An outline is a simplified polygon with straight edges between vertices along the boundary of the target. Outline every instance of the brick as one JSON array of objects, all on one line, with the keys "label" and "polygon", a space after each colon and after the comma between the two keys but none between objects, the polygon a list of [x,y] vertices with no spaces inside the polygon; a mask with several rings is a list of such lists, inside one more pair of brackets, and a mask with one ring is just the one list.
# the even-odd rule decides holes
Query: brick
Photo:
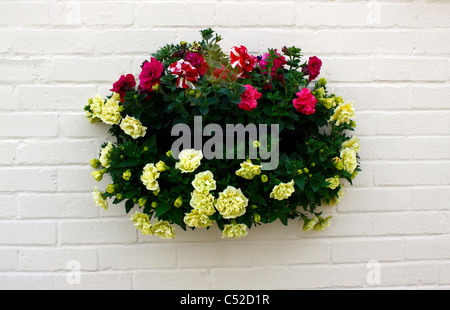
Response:
[{"label": "brick", "polygon": [[97,270],[97,254],[95,249],[80,248],[76,249],[62,248],[22,248],[19,253],[20,263],[20,270],[31,271],[55,271],[68,270],[68,266],[72,261],[76,261],[79,264],[80,270]]},{"label": "brick", "polygon": [[55,245],[56,241],[56,223],[53,221],[3,221],[0,227],[0,244],[5,245]]},{"label": "brick", "polygon": [[367,160],[406,160],[412,158],[414,153],[413,151],[412,140],[398,137],[371,137],[365,136],[360,138],[360,150],[359,154],[362,159]]},{"label": "brick", "polygon": [[28,113],[0,113],[0,136],[7,137],[53,137],[57,135],[57,115],[53,113],[40,113],[36,114]]},{"label": "brick", "polygon": [[405,255],[405,259],[410,260],[429,260],[444,259],[448,259],[450,255],[450,243],[449,237],[442,236],[444,237],[434,237],[418,238],[408,239],[404,240]]},{"label": "brick", "polygon": [[9,82],[14,82],[21,81],[19,82],[45,81],[49,80],[50,68],[50,62],[48,59],[36,58],[2,58],[0,61],[0,72],[8,72],[8,74],[4,74],[0,76],[0,81]]},{"label": "brick", "polygon": [[209,289],[209,270],[205,269],[177,269],[179,270],[171,269],[164,269],[160,270],[156,270],[134,271],[132,274],[133,289],[156,290],[184,290],[187,288],[195,290],[202,289]]},{"label": "brick", "polygon": [[[200,244],[182,245],[177,247],[178,265],[181,267],[197,267],[200,263],[202,267],[234,266],[235,262],[239,260],[239,266],[252,266],[252,250],[245,244],[223,243],[206,243],[204,244]],[[229,250],[233,247],[233,251]]]},{"label": "brick", "polygon": [[[447,60],[440,58],[425,58],[416,57],[412,58],[379,58],[373,60],[373,79],[376,81],[443,81],[447,80]],[[414,71],[410,69],[414,67]]]},{"label": "brick", "polygon": [[0,219],[11,219],[15,218],[18,214],[18,200],[16,196],[14,195],[5,195],[1,194],[0,196],[0,200],[2,204],[0,208]]},{"label": "brick", "polygon": [[4,53],[10,51],[11,47],[11,32],[9,31],[4,30],[0,31],[0,53]]},{"label": "brick", "polygon": [[414,48],[414,32],[398,30],[392,31],[366,30],[360,30],[356,31],[352,30],[344,30],[339,33],[340,39],[340,53],[347,54],[367,55],[370,54],[411,54]]},{"label": "brick", "polygon": [[354,101],[354,108],[358,111],[373,111],[380,110],[384,111],[397,110],[407,110],[411,108],[410,90],[410,86],[386,85],[368,85],[370,84],[359,85],[355,84],[351,85],[337,85],[329,84],[327,87],[328,91],[342,97],[346,101]]},{"label": "brick", "polygon": [[[140,269],[169,268],[176,265],[176,249],[171,245],[140,244],[140,245],[105,247],[98,249],[98,260],[100,269],[127,270]],[[165,257],[165,259],[161,261],[161,257]]]},{"label": "brick", "polygon": [[356,82],[366,82],[372,80],[371,63],[372,62],[370,59],[358,58],[346,58],[324,57],[320,57],[323,63],[321,73],[321,77],[326,77],[327,81],[331,82],[335,81]]},{"label": "brick", "polygon": [[380,286],[397,286],[404,285],[411,286],[416,285],[437,284],[439,280],[439,265],[433,262],[415,263],[400,263],[382,263],[380,270],[381,281]]},{"label": "brick", "polygon": [[0,170],[2,177],[0,180],[0,190],[3,191],[13,192],[24,191],[52,191],[56,190],[56,170],[47,168],[21,167],[2,168]]},{"label": "brick", "polygon": [[448,201],[450,201],[450,187],[424,187],[422,188],[415,188],[412,192],[412,199],[411,208],[414,210],[448,210]]},{"label": "brick", "polygon": [[420,163],[410,163],[401,162],[397,163],[390,163],[376,164],[374,167],[374,181],[376,186],[384,186],[388,185],[392,186],[399,185],[441,185],[448,184],[448,177],[450,166],[449,164],[432,162]]},{"label": "brick", "polygon": [[448,18],[450,6],[444,3],[429,3],[425,4],[393,4],[379,5],[380,17],[381,26],[389,27],[390,26],[422,28],[431,27],[448,27],[450,23]]},{"label": "brick", "polygon": [[49,23],[49,19],[48,4],[44,3],[34,2],[5,2],[0,4],[0,25],[44,25]]},{"label": "brick", "polygon": [[304,3],[296,5],[297,20],[296,25],[300,27],[307,26],[334,26],[332,27],[340,26],[344,27],[359,26],[363,27],[370,25],[369,14],[371,7],[367,5],[359,4],[327,4],[317,3],[311,4]]},{"label": "brick", "polygon": [[[108,30],[97,34],[96,41],[96,50],[102,53],[108,54],[111,53],[141,53],[148,54],[156,52],[156,50],[165,45],[171,43],[178,43],[176,39],[176,32],[172,30],[144,30],[128,29],[126,30]],[[201,38],[200,33],[197,40]]]},{"label": "brick", "polygon": [[98,272],[82,271],[79,275],[79,283],[73,281],[69,273],[56,274],[53,279],[54,288],[58,290],[131,290],[132,288],[131,275],[126,272],[116,272],[112,271]]},{"label": "brick", "polygon": [[53,290],[53,275],[48,273],[22,272],[5,272],[0,274],[0,289],[5,290]]},{"label": "brick", "polygon": [[[91,193],[82,194],[70,193],[54,193],[28,194],[19,195],[18,199],[19,211],[15,211],[22,219],[57,218],[89,218],[98,217],[99,209],[94,203]],[[10,209],[14,209],[12,205]]]},{"label": "brick", "polygon": [[250,246],[253,258],[253,266],[258,266],[260,265],[265,266],[273,264],[274,260],[279,265],[293,265],[313,263],[328,263],[330,260],[330,246],[329,242],[320,240],[302,240],[288,241],[280,240],[270,242],[256,243]]},{"label": "brick", "polygon": [[6,271],[13,270],[17,269],[19,265],[18,254],[18,250],[14,248],[0,248],[0,271],[4,272]]},{"label": "brick", "polygon": [[73,244],[77,245],[86,244],[103,244],[108,243],[112,244],[123,243],[132,243],[136,241],[136,229],[131,221],[127,220],[126,221],[120,220],[88,220],[84,221],[61,221],[58,226],[58,232],[59,242],[63,245]]},{"label": "brick", "polygon": [[67,54],[92,53],[94,50],[94,32],[89,30],[76,29],[78,30],[13,30],[12,37],[11,50],[17,53],[36,54]]},{"label": "brick", "polygon": [[434,55],[445,54],[449,54],[450,52],[448,48],[450,41],[450,33],[447,29],[445,30],[438,29],[438,30],[425,31],[421,31],[417,33],[417,47],[416,51],[420,54]]},{"label": "brick", "polygon": [[420,137],[416,137],[413,139],[411,139],[412,151],[412,155],[413,159],[442,159],[444,160],[449,158],[450,142],[450,137],[425,137],[427,138]]},{"label": "brick", "polygon": [[87,25],[92,26],[115,25],[119,25],[124,26],[133,24],[133,4],[125,2],[114,2],[110,1],[94,2],[78,2],[70,1],[68,2],[63,2],[52,5],[50,12],[51,16],[51,23],[57,25]]},{"label": "brick", "polygon": [[128,57],[101,57],[103,58],[95,57],[55,57],[52,61],[52,79],[58,81],[74,81],[78,82],[97,81],[108,81],[112,83],[118,80],[121,75],[128,74],[131,70],[131,59]]},{"label": "brick", "polygon": [[338,206],[338,210],[341,212],[371,212],[394,211],[404,211],[409,209],[411,204],[411,190],[407,188],[406,189],[400,188],[378,188],[350,188],[346,190],[344,198],[341,201]]},{"label": "brick", "polygon": [[445,220],[444,215],[437,213],[414,212],[416,213],[400,213],[378,214],[374,214],[372,223],[373,227],[373,235],[401,235],[424,234],[438,234],[443,232],[443,224]]},{"label": "brick", "polygon": [[357,126],[355,132],[359,135],[403,135],[407,136],[418,135],[426,136],[431,135],[440,135],[450,129],[450,114],[446,111],[439,112],[435,111],[385,112],[375,112],[357,111],[356,114],[355,119]]},{"label": "brick", "polygon": [[331,250],[333,263],[348,263],[367,262],[376,260],[377,261],[401,261],[403,258],[403,253],[402,240],[390,240],[372,239],[370,240],[345,240],[332,242],[332,246]]},{"label": "brick", "polygon": [[9,111],[17,109],[17,106],[16,101],[14,97],[14,88],[11,86],[0,86],[0,111],[3,110]]},{"label": "brick", "polygon": [[200,3],[194,2],[186,2],[151,2],[137,3],[135,6],[135,22],[139,27],[156,26],[198,26],[215,25],[216,2],[204,2]]},{"label": "brick", "polygon": [[12,165],[15,159],[16,149],[18,144],[13,142],[5,142],[1,141],[0,144],[0,150],[1,148],[0,157],[0,164]]},{"label": "brick", "polygon": [[253,3],[240,3],[242,2],[227,3],[223,2],[217,6],[217,12],[216,23],[220,26],[227,26],[231,24],[243,26],[291,26],[295,25],[296,14],[294,5],[291,3],[284,3],[283,5],[279,5],[274,8],[272,4],[255,2]]},{"label": "brick", "polygon": [[37,86],[33,85],[18,85],[15,90],[15,95],[17,99],[18,105],[21,110],[31,110],[35,109],[50,110],[74,110],[79,111],[83,109],[83,99],[85,99],[85,104],[87,104],[88,99],[93,97],[96,93],[96,89],[94,85],[82,85],[60,86],[55,85],[49,86],[41,85]]},{"label": "brick", "polygon": [[96,144],[92,141],[78,141],[41,141],[37,142],[31,141],[25,143],[21,143],[17,148],[16,153],[16,160],[18,164],[44,164],[48,165],[63,164],[87,164],[93,158],[97,158],[99,151]]},{"label": "brick", "polygon": [[[430,109],[448,109],[448,99],[450,96],[450,85],[431,85],[424,86],[414,85],[411,89],[411,106],[412,108],[425,110]],[[431,101],[430,98],[434,98]]]}]

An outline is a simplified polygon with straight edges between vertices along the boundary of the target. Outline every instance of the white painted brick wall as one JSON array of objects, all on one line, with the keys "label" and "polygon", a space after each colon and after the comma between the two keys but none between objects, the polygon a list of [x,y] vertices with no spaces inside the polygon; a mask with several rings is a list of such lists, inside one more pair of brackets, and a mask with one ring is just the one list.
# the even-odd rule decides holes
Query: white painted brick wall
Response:
[{"label": "white painted brick wall", "polygon": [[[14,0],[0,3],[0,289],[261,289],[354,288],[450,288],[450,4],[446,1],[403,0],[381,1],[283,0],[99,1]],[[106,212],[94,206],[91,197],[93,185],[89,160],[98,153],[100,144],[108,139],[107,126],[89,124],[82,110],[88,99],[97,92],[106,93],[122,73],[138,73],[141,62],[164,43],[199,39],[198,30],[211,26],[225,37],[224,45],[243,44],[255,53],[288,45],[302,46],[305,57],[316,55],[324,61],[323,76],[329,80],[330,89],[356,103],[358,131],[361,140],[362,171],[340,205],[323,210],[334,217],[333,225],[324,233],[302,232],[299,223],[292,222],[287,228],[278,223],[251,230],[247,239],[222,240],[217,227],[207,231],[183,232],[178,228],[176,241],[165,241],[137,233],[121,205]],[[372,260],[380,264],[380,283],[367,281]],[[73,262],[79,263],[81,275],[79,285],[68,281]],[[108,185],[107,177],[99,186]]]}]

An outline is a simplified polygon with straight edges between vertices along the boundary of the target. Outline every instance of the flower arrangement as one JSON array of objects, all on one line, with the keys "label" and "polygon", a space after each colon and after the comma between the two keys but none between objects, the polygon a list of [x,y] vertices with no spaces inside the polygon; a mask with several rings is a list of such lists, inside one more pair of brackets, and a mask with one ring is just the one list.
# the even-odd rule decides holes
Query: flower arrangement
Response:
[{"label": "flower arrangement", "polygon": [[[301,48],[284,46],[280,51],[272,49],[260,56],[251,55],[245,46],[235,46],[226,54],[218,43],[223,39],[211,29],[201,30],[202,41],[190,43],[167,44],[142,63],[140,76],[124,75],[111,87],[112,94],[105,98],[97,94],[84,108],[91,123],[100,121],[111,126],[109,132],[116,140],[103,143],[98,159],[91,160],[94,178],[99,182],[107,173],[113,182],[102,193],[96,186],[92,197],[97,206],[108,210],[110,199],[114,205],[123,202],[127,213],[135,209],[131,219],[142,234],[171,239],[175,237],[175,225],[185,229],[208,229],[216,222],[224,237],[246,237],[250,228],[279,220],[286,226],[289,219],[303,220],[303,230],[322,231],[331,224],[331,217],[323,218],[319,206],[334,205],[342,199],[344,182],[351,184],[359,170],[359,139],[349,134],[355,128],[353,104],[327,91],[325,78],[317,79],[323,63],[316,56],[302,62]],[[249,153],[263,148],[279,150],[278,166],[265,170],[262,158],[208,157],[198,145],[182,149],[176,156],[171,148],[168,132],[179,123],[194,128],[196,117],[201,117],[204,124],[255,124],[278,125],[279,139],[268,137],[268,142],[257,140],[249,141]],[[227,147],[217,152],[237,155],[240,146]]]}]

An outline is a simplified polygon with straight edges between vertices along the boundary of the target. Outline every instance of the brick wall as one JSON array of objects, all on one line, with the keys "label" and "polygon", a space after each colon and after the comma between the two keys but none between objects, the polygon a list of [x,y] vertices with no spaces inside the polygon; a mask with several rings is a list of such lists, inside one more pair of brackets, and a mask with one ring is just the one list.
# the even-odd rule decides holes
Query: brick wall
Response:
[{"label": "brick wall", "polygon": [[[0,8],[0,289],[277,289],[328,288],[450,288],[450,4],[446,1],[348,1],[344,0],[186,1],[1,1]],[[100,144],[108,138],[106,126],[88,124],[82,108],[95,93],[108,94],[111,85],[123,73],[138,73],[140,63],[164,43],[199,39],[198,30],[211,26],[225,38],[225,47],[243,43],[255,54],[286,45],[302,46],[305,57],[316,55],[324,61],[323,76],[328,79],[330,89],[355,104],[363,170],[338,207],[323,209],[334,217],[333,225],[324,233],[302,232],[300,223],[292,222],[287,228],[278,223],[251,230],[247,239],[222,240],[217,227],[207,231],[184,232],[178,229],[176,241],[165,241],[137,233],[121,205],[102,212],[92,203],[91,193],[95,182],[90,174],[89,160],[97,155]],[[103,180],[99,186],[105,188],[109,180]]]}]

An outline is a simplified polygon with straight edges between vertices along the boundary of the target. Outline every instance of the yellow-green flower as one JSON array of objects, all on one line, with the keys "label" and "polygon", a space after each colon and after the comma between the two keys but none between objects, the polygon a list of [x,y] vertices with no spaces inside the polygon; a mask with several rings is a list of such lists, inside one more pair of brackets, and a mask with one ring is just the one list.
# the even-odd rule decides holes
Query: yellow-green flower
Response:
[{"label": "yellow-green flower", "polygon": [[339,176],[335,176],[332,178],[327,178],[325,181],[331,184],[327,186],[328,188],[333,189],[337,188],[340,185],[339,180],[340,179]]},{"label": "yellow-green flower", "polygon": [[202,151],[198,151],[194,149],[187,149],[182,151],[181,151],[179,155],[179,161],[177,162],[175,167],[184,173],[189,173],[194,171],[200,166],[200,162],[203,157]]},{"label": "yellow-green flower", "polygon": [[357,155],[355,149],[351,148],[346,148],[341,151],[341,157],[343,164],[343,166],[344,170],[351,174],[353,173],[357,166]]},{"label": "yellow-green flower", "polygon": [[94,204],[95,202],[96,206],[103,208],[104,210],[108,210],[108,203],[106,199],[104,198],[103,197],[101,192],[96,186],[94,189],[93,196]]},{"label": "yellow-green flower", "polygon": [[238,238],[243,237],[248,235],[248,227],[244,224],[229,224],[224,227],[224,229],[222,233],[222,238]]},{"label": "yellow-green flower", "polygon": [[184,222],[187,226],[191,227],[202,228],[210,227],[212,225],[212,221],[207,214],[200,211],[201,210],[193,209],[190,213],[186,214],[184,218]]},{"label": "yellow-green flower", "polygon": [[110,154],[113,148],[113,146],[112,142],[108,142],[106,146],[101,149],[100,159],[99,160],[102,166],[106,168],[109,168],[110,166]]},{"label": "yellow-green flower", "polygon": [[130,180],[132,174],[131,173],[130,169],[126,170],[122,175],[122,178],[127,181]]},{"label": "yellow-green flower", "polygon": [[148,215],[147,215],[143,213],[137,212],[131,217],[131,221],[133,221],[136,228],[140,230],[144,235],[152,235],[152,225],[150,224],[150,220]]},{"label": "yellow-green flower", "polygon": [[102,106],[101,119],[104,123],[111,125],[117,125],[121,121],[122,117],[119,110],[119,102],[121,101],[117,101],[112,98],[105,101],[107,102]]},{"label": "yellow-green flower", "polygon": [[208,192],[216,189],[216,182],[213,177],[214,177],[211,171],[205,171],[197,174],[196,174],[194,179],[191,184],[195,189],[196,191],[201,192]]},{"label": "yellow-green flower", "polygon": [[104,101],[104,100],[101,95],[96,94],[94,98],[90,99],[89,100],[89,106],[90,112],[86,110],[86,115],[90,122],[94,123],[100,119],[102,114],[102,108]]},{"label": "yellow-green flower", "polygon": [[319,221],[319,218],[316,216],[315,216],[311,219],[305,219],[304,222],[303,231],[306,232],[312,230]]},{"label": "yellow-green flower", "polygon": [[261,146],[260,142],[258,141],[253,141],[253,143],[252,143],[254,148],[257,148]]},{"label": "yellow-green flower", "polygon": [[340,202],[340,201],[344,196],[345,192],[343,188],[341,187],[339,191],[338,192],[337,197],[335,197],[333,196],[330,200],[330,204],[328,205],[333,206]]},{"label": "yellow-green flower", "polygon": [[166,165],[163,161],[160,161],[155,165],[158,172],[163,172],[170,169],[170,167]]},{"label": "yellow-green flower", "polygon": [[332,216],[329,216],[325,219],[319,217],[319,222],[315,225],[313,229],[318,232],[324,231],[327,228],[331,225],[332,221],[331,222]]},{"label": "yellow-green flower", "polygon": [[134,139],[136,139],[140,137],[144,137],[146,134],[147,127],[143,126],[141,122],[133,117],[132,117],[128,115],[121,121],[120,126],[120,128],[128,135],[129,135]]},{"label": "yellow-green flower", "polygon": [[99,182],[103,179],[103,175],[106,173],[106,169],[103,169],[99,171],[94,171],[91,173],[94,178],[97,182]]},{"label": "yellow-green flower", "polygon": [[249,180],[253,179],[256,176],[261,174],[261,165],[256,165],[252,164],[251,160],[248,160],[240,164],[241,167],[242,168],[236,171],[236,175],[246,179]]},{"label": "yellow-green flower", "polygon": [[236,218],[246,213],[246,208],[248,205],[249,200],[245,197],[241,190],[242,189],[237,189],[232,186],[228,186],[224,191],[220,193],[215,205],[216,208],[222,216],[223,218],[227,219]]},{"label": "yellow-green flower", "polygon": [[146,187],[149,191],[159,192],[159,185],[157,181],[157,178],[158,180],[160,174],[157,170],[154,164],[147,164],[144,168],[140,179],[141,181]]},{"label": "yellow-green flower", "polygon": [[353,149],[357,153],[359,152],[360,148],[359,142],[359,138],[357,136],[353,136],[352,138],[342,143],[342,149],[349,148]]},{"label": "yellow-green flower", "polygon": [[273,188],[273,189],[270,195],[270,198],[281,200],[288,199],[295,191],[294,184],[294,180],[292,180],[288,183],[281,183]]},{"label": "yellow-green flower", "polygon": [[208,192],[200,192],[196,190],[195,190],[191,193],[191,197],[190,204],[192,208],[200,211],[205,214],[210,215],[214,214],[215,212],[214,204],[215,200],[214,196]]},{"label": "yellow-green flower", "polygon": [[175,238],[175,234],[174,227],[169,224],[169,222],[165,221],[160,221],[152,225],[152,233],[157,236],[164,239],[173,239]]},{"label": "yellow-green flower", "polygon": [[343,123],[350,124],[351,121],[355,114],[354,110],[353,109],[353,104],[352,102],[348,102],[346,103],[342,103],[338,105],[333,116],[331,117],[330,121],[335,121],[337,126],[338,126]]}]

